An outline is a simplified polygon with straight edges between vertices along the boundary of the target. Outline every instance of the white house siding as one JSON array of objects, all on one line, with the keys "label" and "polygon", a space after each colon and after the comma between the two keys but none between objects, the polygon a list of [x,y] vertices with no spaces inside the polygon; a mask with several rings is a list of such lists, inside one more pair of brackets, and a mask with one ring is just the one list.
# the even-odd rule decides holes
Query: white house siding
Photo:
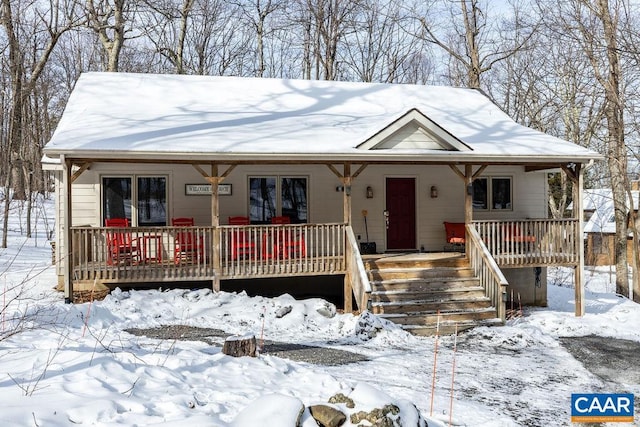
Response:
[{"label": "white house siding", "polygon": [[62,180],[63,172],[60,170],[55,170],[53,173],[55,188],[55,202],[56,220],[54,228],[54,235],[53,239],[55,242],[55,246],[56,272],[58,276],[58,285],[62,284],[64,271],[63,270],[63,265],[60,261],[64,252],[64,246],[62,237],[62,233],[64,228],[64,213],[63,209],[64,205],[64,189],[62,185]]},{"label": "white house siding", "polygon": [[410,149],[414,148],[423,149],[434,149],[439,150],[443,147],[430,135],[429,135],[415,124],[406,126],[387,139],[379,148],[385,148]]},{"label": "white house siding", "polygon": [[[232,185],[232,196],[220,196],[220,224],[226,224],[229,216],[248,216],[248,193],[249,177],[279,176],[284,177],[306,177],[308,188],[308,222],[316,223],[343,222],[342,194],[335,189],[342,184],[338,177],[329,170],[327,166],[321,165],[261,165],[257,166],[238,166],[223,183]],[[338,165],[337,169],[341,171],[342,167]]]},{"label": "white house siding", "polygon": [[89,169],[85,171],[74,181],[72,189],[72,220],[74,226],[102,226],[101,183],[102,177],[131,176],[129,177],[144,176],[167,176],[169,186],[171,182],[170,176],[175,166],[167,165],[139,164],[97,163],[93,163]]},{"label": "white house siding", "polygon": [[[365,230],[361,210],[366,208],[370,240],[375,241],[379,250],[385,248],[386,230],[383,213],[385,209],[385,183],[387,177],[412,177],[416,178],[417,218],[417,250],[423,245],[426,251],[438,251],[443,249],[445,241],[444,221],[464,222],[464,208],[465,188],[463,180],[447,166],[431,165],[399,165],[381,166],[371,165],[357,179],[352,191],[353,221],[354,232],[364,238]],[[474,219],[546,218],[546,182],[545,173],[525,173],[523,167],[488,167],[482,176],[508,176],[512,178],[513,192],[513,210],[474,212]],[[365,189],[369,185],[374,189],[374,199],[365,199]],[[430,198],[430,186],[437,186],[438,198]]]},{"label": "white house siding", "polygon": [[513,210],[494,210],[482,211],[474,210],[473,217],[478,220],[489,219],[496,219],[500,220],[504,219],[515,218],[521,219],[526,218],[547,218],[548,203],[547,194],[547,178],[545,172],[525,172],[523,166],[489,166],[483,172],[481,177],[512,177],[512,187]]},{"label": "white house siding", "polygon": [[[485,169],[481,176],[492,177],[508,176],[512,177],[512,189],[513,211],[504,210],[474,211],[473,216],[476,220],[491,219],[501,220],[513,218],[521,219],[526,218],[548,218],[548,193],[547,176],[545,172],[524,172],[524,167],[512,166],[492,166]],[[507,291],[509,302],[513,296],[515,308],[518,309],[518,304],[526,305],[547,306],[546,267],[541,270],[539,277],[540,281],[536,283],[536,274],[533,266],[523,268],[509,268],[502,270],[509,284]],[[511,307],[510,302],[507,308]]]}]

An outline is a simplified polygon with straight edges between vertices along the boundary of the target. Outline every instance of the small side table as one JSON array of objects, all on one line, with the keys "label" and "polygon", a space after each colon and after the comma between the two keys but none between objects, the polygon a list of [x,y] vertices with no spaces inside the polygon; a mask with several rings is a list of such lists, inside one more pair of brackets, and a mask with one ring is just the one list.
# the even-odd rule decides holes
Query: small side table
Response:
[{"label": "small side table", "polygon": [[145,234],[142,238],[142,249],[141,254],[143,263],[162,263],[163,249],[163,238],[162,234]]}]

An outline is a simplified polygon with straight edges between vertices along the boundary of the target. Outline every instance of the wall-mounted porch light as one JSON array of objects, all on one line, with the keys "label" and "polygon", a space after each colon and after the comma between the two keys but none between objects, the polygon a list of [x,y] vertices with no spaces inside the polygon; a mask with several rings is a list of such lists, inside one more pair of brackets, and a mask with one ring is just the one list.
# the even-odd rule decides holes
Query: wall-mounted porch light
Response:
[{"label": "wall-mounted porch light", "polygon": [[371,186],[367,186],[366,189],[366,198],[370,199],[374,197],[373,190]]},{"label": "wall-mounted porch light", "polygon": [[437,198],[438,196],[438,190],[436,186],[434,185],[435,186],[431,186],[430,193],[430,197],[433,198]]}]

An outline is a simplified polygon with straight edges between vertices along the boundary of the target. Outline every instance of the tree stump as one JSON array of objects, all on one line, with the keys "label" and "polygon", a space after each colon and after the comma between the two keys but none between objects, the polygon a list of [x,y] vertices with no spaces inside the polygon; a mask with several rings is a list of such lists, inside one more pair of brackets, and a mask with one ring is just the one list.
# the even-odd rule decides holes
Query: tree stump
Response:
[{"label": "tree stump", "polygon": [[248,335],[244,336],[234,336],[226,338],[223,348],[222,352],[227,355],[235,357],[240,357],[245,356],[256,357],[256,352],[257,348],[256,339],[254,335]]}]

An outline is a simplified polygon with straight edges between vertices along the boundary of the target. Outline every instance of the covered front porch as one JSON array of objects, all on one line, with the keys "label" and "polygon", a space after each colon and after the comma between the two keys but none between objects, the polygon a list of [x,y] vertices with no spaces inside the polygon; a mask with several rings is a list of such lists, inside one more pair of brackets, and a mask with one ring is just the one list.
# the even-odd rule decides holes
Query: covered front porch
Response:
[{"label": "covered front porch", "polygon": [[[98,283],[111,286],[166,282],[211,281],[213,290],[219,290],[221,280],[263,279],[320,276],[344,276],[343,298],[345,311],[370,307],[372,288],[362,249],[369,240],[369,225],[380,252],[438,253],[447,249],[444,223],[453,220],[464,225],[464,245],[454,249],[461,252],[500,318],[504,321],[508,282],[501,269],[563,265],[576,267],[576,315],[583,315],[581,265],[583,259],[580,212],[578,205],[575,219],[517,219],[518,215],[546,212],[544,193],[530,195],[525,190],[543,185],[547,176],[539,171],[563,165],[518,165],[411,163],[413,173],[406,174],[406,162],[388,161],[334,164],[311,161],[301,164],[239,162],[209,165],[209,169],[194,163],[171,164],[157,160],[136,164],[140,174],[119,179],[128,163],[82,159],[66,159],[61,176],[63,206],[74,206],[74,200],[86,200],[85,192],[101,188],[96,198],[105,207],[106,184],[114,182],[148,183],[148,176],[159,176],[158,170],[167,170],[160,179],[172,188],[161,193],[172,195],[165,205],[172,206],[171,220],[195,212],[202,213],[191,226],[142,225],[141,209],[133,202],[119,196],[134,223],[125,227],[99,226],[106,218],[106,208],[87,210],[90,225],[67,227],[59,255],[63,271],[65,298],[72,303],[74,286]],[[292,182],[303,183],[304,208],[298,218],[302,222],[290,224],[272,224],[259,217],[241,225],[222,224],[234,215],[252,213],[255,199],[265,192],[253,192],[253,184],[267,182],[262,176],[275,176],[272,182]],[[582,186],[581,165],[563,169],[574,182],[574,201]],[[78,223],[74,218],[85,211],[75,207],[64,210],[62,225]],[[198,178],[205,181],[206,193],[189,195],[190,187]],[[284,214],[284,201],[281,205],[272,215]],[[210,225],[199,225],[209,218]]]}]

